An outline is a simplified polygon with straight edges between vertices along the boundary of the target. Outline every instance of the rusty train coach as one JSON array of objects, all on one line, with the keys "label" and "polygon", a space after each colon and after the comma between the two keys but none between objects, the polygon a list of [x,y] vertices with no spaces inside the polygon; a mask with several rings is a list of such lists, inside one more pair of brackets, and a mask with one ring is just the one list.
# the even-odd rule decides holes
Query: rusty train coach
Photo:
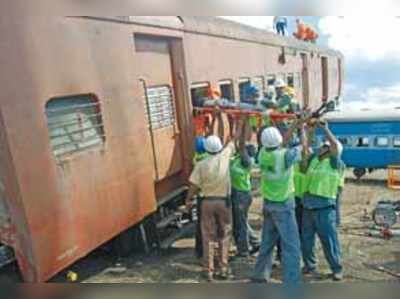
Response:
[{"label": "rusty train coach", "polygon": [[[171,210],[185,191],[185,182],[191,169],[193,132],[192,117],[192,99],[206,92],[208,86],[219,87],[224,97],[236,101],[241,101],[243,88],[252,82],[264,90],[280,76],[296,89],[297,96],[305,106],[317,106],[323,99],[340,96],[343,78],[343,56],[337,52],[221,19],[204,17],[85,17],[19,18],[12,15],[2,17],[0,29],[1,36],[0,149],[0,241],[4,249],[12,250],[24,280],[31,282],[46,281],[81,257],[130,228],[136,228],[154,214],[159,221],[155,226],[156,230],[176,216]],[[146,227],[140,236],[146,237]]]}]

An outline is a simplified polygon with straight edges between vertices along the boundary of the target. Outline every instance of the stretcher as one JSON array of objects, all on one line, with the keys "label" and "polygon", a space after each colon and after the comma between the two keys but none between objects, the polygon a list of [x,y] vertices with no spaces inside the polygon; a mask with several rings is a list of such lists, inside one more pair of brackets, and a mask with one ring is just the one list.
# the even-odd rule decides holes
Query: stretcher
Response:
[{"label": "stretcher", "polygon": [[[292,113],[280,113],[274,110],[263,112],[251,110],[242,109],[226,108],[220,107],[220,111],[227,115],[229,119],[236,121],[243,115],[256,118],[257,120],[258,127],[262,127],[263,119],[268,118],[273,124],[287,120],[291,120],[297,118],[296,114]],[[200,108],[194,108],[194,115],[193,120],[195,127],[196,135],[203,135],[210,124],[211,124],[214,111],[215,111],[214,107],[204,107]]]}]

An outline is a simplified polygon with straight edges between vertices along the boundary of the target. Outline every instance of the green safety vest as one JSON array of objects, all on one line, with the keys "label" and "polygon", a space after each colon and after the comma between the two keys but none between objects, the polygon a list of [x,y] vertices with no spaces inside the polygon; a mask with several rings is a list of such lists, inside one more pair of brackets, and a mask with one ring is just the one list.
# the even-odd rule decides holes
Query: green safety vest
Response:
[{"label": "green safety vest", "polygon": [[312,160],[307,172],[308,188],[308,192],[313,195],[314,195],[328,199],[336,200],[338,190],[340,183],[340,179],[341,171],[336,169],[332,168],[330,159],[325,159],[321,161],[316,157]]},{"label": "green safety vest", "polygon": [[293,167],[286,168],[285,158],[286,150],[284,149],[280,149],[273,151],[268,151],[263,148],[260,153],[259,160],[262,175],[261,182],[261,192],[264,199],[276,202],[284,202],[294,196],[294,180]]},{"label": "green safety vest", "polygon": [[193,159],[193,165],[195,165],[199,162],[203,160],[208,157],[209,157],[209,154],[207,152],[203,153],[199,153],[195,152]]},{"label": "green safety vest", "polygon": [[231,161],[230,168],[231,184],[234,189],[238,191],[244,192],[248,192],[251,191],[251,167],[247,168],[242,165],[240,156],[237,156]]},{"label": "green safety vest", "polygon": [[300,163],[299,163],[294,166],[294,178],[295,192],[295,196],[298,198],[303,198],[304,195],[307,191],[307,178],[306,174],[302,173],[300,169]]}]

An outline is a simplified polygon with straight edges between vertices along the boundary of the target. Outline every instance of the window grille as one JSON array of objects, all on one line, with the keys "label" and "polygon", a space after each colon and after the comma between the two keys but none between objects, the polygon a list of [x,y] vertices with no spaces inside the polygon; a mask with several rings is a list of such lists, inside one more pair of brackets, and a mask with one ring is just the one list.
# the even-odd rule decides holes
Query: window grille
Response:
[{"label": "window grille", "polygon": [[152,129],[159,129],[173,125],[175,122],[175,116],[173,100],[173,95],[170,86],[158,86],[156,87],[151,87],[147,88],[148,112],[148,119],[150,123]]}]

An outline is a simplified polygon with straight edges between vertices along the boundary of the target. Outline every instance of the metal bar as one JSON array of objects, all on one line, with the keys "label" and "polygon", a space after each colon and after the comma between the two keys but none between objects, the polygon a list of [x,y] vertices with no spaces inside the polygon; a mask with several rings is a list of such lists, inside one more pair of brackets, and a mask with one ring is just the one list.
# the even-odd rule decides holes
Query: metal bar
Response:
[{"label": "metal bar", "polygon": [[50,113],[54,113],[62,111],[66,111],[70,110],[83,108],[96,107],[100,107],[100,103],[93,103],[89,104],[75,105],[74,106],[62,108],[50,109],[46,109],[46,114]]},{"label": "metal bar", "polygon": [[101,135],[95,135],[88,138],[82,139],[84,140],[74,141],[70,141],[65,143],[54,145],[52,146],[53,150],[64,147],[67,145],[72,145],[81,144],[85,142],[87,142],[93,140],[100,139],[104,140],[105,137],[107,137],[103,134]]},{"label": "metal bar", "polygon": [[[149,126],[149,130],[150,136],[152,146],[153,160],[155,171],[155,178],[158,182],[159,178],[159,173],[158,168],[157,157],[155,149],[155,143],[153,129],[153,125],[151,120],[148,121]],[[144,96],[147,113],[150,114],[149,100],[148,95],[148,90],[147,83],[144,78],[140,78],[139,80],[142,83],[144,91]]]},{"label": "metal bar", "polygon": [[68,133],[56,135],[50,135],[50,138],[53,139],[63,137],[69,136],[71,135],[80,133],[94,129],[102,127],[104,127],[103,123],[98,125],[92,126],[91,127],[78,130],[68,132]]},{"label": "metal bar", "polygon": [[[57,125],[59,124],[60,126],[63,125],[74,124],[78,123],[79,119],[75,118],[77,119],[75,119],[68,121],[48,121],[48,125],[50,126]],[[85,118],[88,118],[85,121],[85,122],[90,120],[92,118],[101,116],[101,113],[98,113],[94,114],[84,114]],[[49,120],[51,118],[50,116]]]}]

